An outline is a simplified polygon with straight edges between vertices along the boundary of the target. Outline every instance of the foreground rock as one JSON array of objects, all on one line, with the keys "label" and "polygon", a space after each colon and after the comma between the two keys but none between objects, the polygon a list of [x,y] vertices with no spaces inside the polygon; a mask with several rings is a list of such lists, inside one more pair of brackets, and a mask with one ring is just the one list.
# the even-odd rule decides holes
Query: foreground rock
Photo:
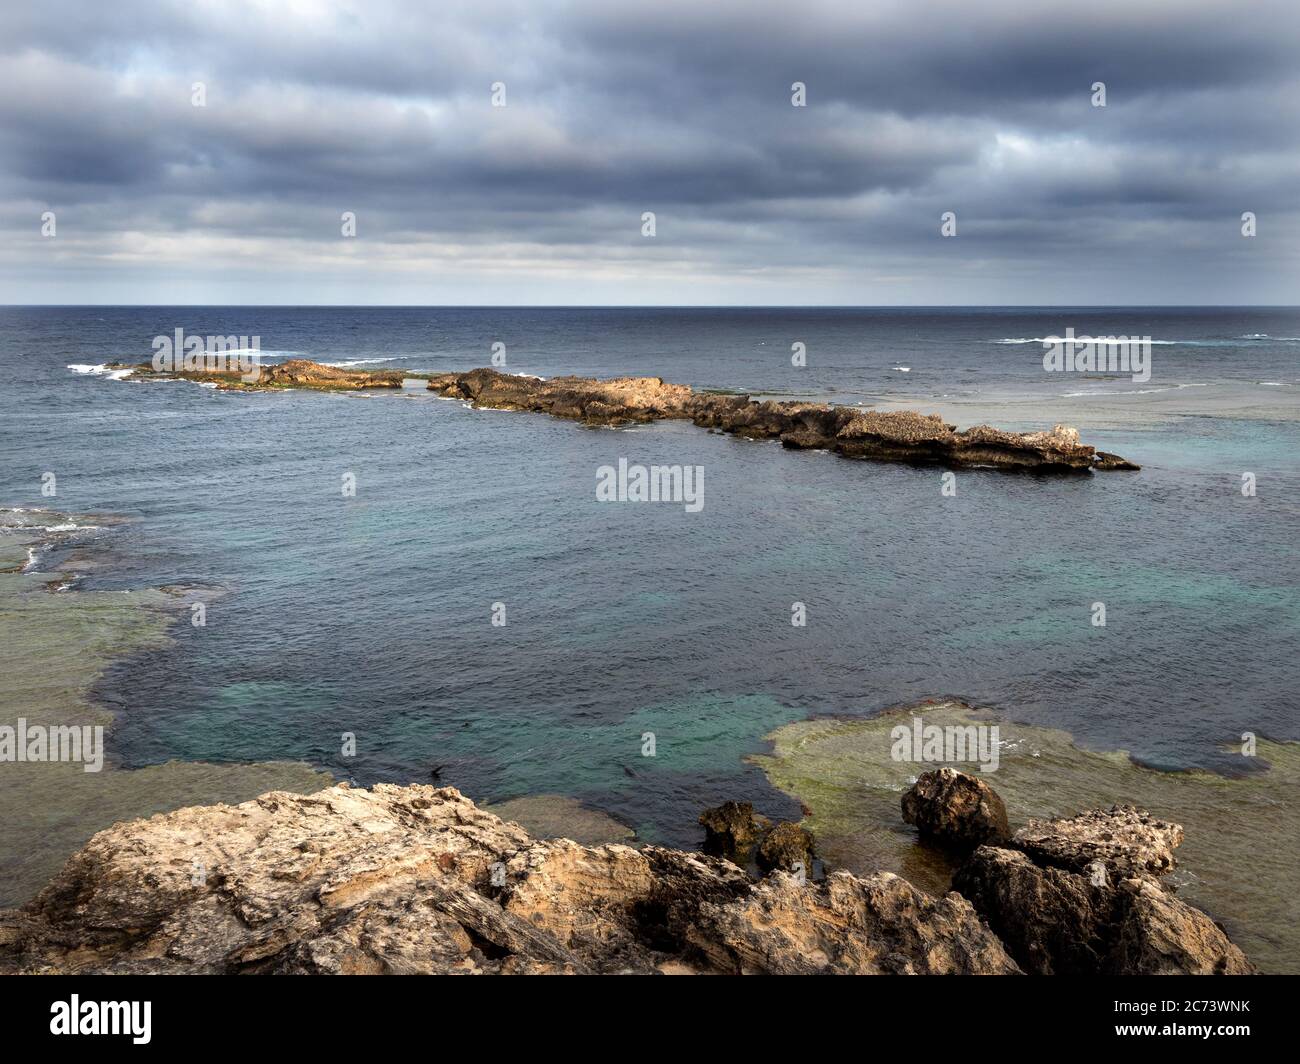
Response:
[{"label": "foreground rock", "polygon": [[813,885],[779,872],[758,883],[728,861],[656,847],[582,846],[567,840],[536,841],[519,826],[485,812],[451,788],[378,785],[368,792],[340,785],[309,796],[274,791],[239,806],[195,807],[115,826],[96,835],[25,909],[0,912],[0,972],[321,973],[565,973],[602,972],[847,973],[1015,973],[1019,969],[967,900],[953,893],[937,900],[888,872],[861,878],[840,871]]},{"label": "foreground rock", "polygon": [[1011,833],[1003,800],[982,780],[947,767],[922,774],[901,799],[902,819],[917,827],[920,834],[958,851],[969,851],[982,844],[1006,841]]},{"label": "foreground rock", "polygon": [[597,425],[684,418],[700,426],[753,439],[778,439],[787,447],[824,449],[852,458],[1057,473],[1140,468],[1118,456],[1081,444],[1077,430],[1059,424],[1049,432],[1011,433],[980,425],[960,432],[937,416],[905,411],[884,412],[824,404],[750,399],[747,395],[699,394],[686,385],[670,384],[657,377],[598,380],[566,376],[549,380],[510,375],[484,367],[465,373],[430,374],[428,387],[445,396],[464,399],[478,406],[540,412]]},{"label": "foreground rock", "polygon": [[1092,810],[1070,819],[1032,821],[1004,846],[980,846],[956,874],[952,887],[971,901],[1025,971],[1036,974],[1252,974],[1256,969],[1206,914],[1180,900],[1156,878],[1174,868],[1172,849],[1182,841],[1182,829],[1131,807],[1117,806],[1108,811]]}]

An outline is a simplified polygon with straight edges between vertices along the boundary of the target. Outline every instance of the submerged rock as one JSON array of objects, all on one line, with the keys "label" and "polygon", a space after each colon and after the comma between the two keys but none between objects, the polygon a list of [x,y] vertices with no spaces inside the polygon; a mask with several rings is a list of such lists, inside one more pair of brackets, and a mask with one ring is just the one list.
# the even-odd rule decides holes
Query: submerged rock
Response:
[{"label": "submerged rock", "polygon": [[1006,810],[1001,798],[982,780],[948,767],[922,774],[901,799],[902,817],[907,823],[914,824],[922,835],[957,850],[972,850],[981,844],[1006,840],[1011,835]]},{"label": "submerged rock", "polygon": [[952,894],[935,899],[888,872],[862,878],[843,872],[815,884],[779,872],[759,883],[725,860],[656,847],[584,846],[565,839],[543,841],[477,807],[451,787],[378,785],[367,791],[339,785],[309,796],[274,791],[242,805],[193,807],[117,825],[94,836],[25,909],[0,912],[0,972],[281,973],[528,973],[640,972],[871,973],[1012,973],[1018,967],[966,899]]}]

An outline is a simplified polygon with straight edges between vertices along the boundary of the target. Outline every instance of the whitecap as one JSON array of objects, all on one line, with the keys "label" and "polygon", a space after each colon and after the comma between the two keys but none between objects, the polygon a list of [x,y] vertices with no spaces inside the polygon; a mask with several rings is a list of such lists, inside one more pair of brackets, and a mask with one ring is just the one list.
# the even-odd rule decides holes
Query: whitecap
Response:
[{"label": "whitecap", "polygon": [[[1072,341],[1078,344],[1090,343],[1107,346],[1129,344],[1136,340],[1156,346],[1186,345],[1191,346],[1222,346],[1225,341],[1167,340],[1146,340],[1140,337],[1129,336],[1127,340],[1114,336],[1089,336],[1085,334],[1077,334]],[[987,342],[1010,345],[1031,344],[1055,344],[1065,342],[1068,338],[1056,336],[1021,338],[1005,338]]]}]

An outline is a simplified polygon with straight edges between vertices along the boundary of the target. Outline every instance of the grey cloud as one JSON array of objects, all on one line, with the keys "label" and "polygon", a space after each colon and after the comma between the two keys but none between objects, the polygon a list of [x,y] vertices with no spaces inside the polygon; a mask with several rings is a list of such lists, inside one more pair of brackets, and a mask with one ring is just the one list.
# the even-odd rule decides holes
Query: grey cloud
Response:
[{"label": "grey cloud", "polygon": [[[142,245],[155,250],[158,278],[181,267],[198,277],[266,256],[264,293],[289,292],[282,259],[311,247],[355,289],[354,302],[384,299],[392,272],[410,266],[453,271],[459,253],[458,293],[492,262],[546,260],[573,272],[571,303],[617,264],[616,276],[678,262],[682,302],[714,299],[765,268],[818,270],[817,280],[771,281],[770,302],[833,302],[865,273],[915,276],[974,263],[984,293],[1004,278],[1009,302],[1033,266],[1046,293],[1067,285],[1073,263],[1102,263],[1140,283],[1156,270],[1209,286],[1220,249],[1206,234],[1231,233],[1243,209],[1268,216],[1258,242],[1239,266],[1267,299],[1284,288],[1298,226],[1293,194],[1300,168],[1297,18],[1287,5],[1141,2],[1044,5],[924,3],[568,4],[304,5],[298,19],[272,8],[127,1],[109,6],[58,0],[13,13],[0,62],[0,275],[28,299],[58,298]],[[33,219],[47,205],[61,211],[62,267],[53,269]],[[335,260],[341,211],[360,214],[357,265]],[[960,238],[938,239],[939,213],[958,212]],[[638,236],[642,210],[660,217],[655,245]],[[206,81],[208,107],[190,107],[190,81]],[[807,82],[809,107],[790,107],[791,82]],[[506,82],[509,106],[490,108],[489,85]],[[1108,107],[1091,107],[1090,84],[1107,82]],[[924,296],[912,280],[893,291],[900,303]],[[140,261],[141,302],[150,299],[149,262]],[[185,259],[186,241],[204,254]]]}]

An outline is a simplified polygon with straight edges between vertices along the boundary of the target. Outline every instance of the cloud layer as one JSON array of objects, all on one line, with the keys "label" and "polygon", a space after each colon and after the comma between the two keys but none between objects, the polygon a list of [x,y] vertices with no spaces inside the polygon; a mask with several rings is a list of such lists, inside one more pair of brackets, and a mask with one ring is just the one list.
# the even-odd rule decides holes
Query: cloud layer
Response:
[{"label": "cloud layer", "polygon": [[[1286,3],[827,3],[385,3],[163,3],[128,0],[113,4],[47,2],[8,14],[0,71],[0,267],[7,302],[568,303],[1294,303],[1300,230],[1300,15]],[[1241,236],[1242,212],[1257,214],[1258,236]],[[806,84],[807,107],[791,106],[792,83]],[[957,215],[957,236],[939,235],[945,211]],[[356,215],[356,238],[341,235],[342,213]],[[41,236],[43,212],[55,212],[56,236]],[[1106,83],[1106,107],[1093,106],[1093,83]],[[641,235],[645,211],[655,212],[655,237]],[[492,106],[493,84],[505,84],[505,107]],[[202,82],[205,106],[193,106],[194,83]]]}]

